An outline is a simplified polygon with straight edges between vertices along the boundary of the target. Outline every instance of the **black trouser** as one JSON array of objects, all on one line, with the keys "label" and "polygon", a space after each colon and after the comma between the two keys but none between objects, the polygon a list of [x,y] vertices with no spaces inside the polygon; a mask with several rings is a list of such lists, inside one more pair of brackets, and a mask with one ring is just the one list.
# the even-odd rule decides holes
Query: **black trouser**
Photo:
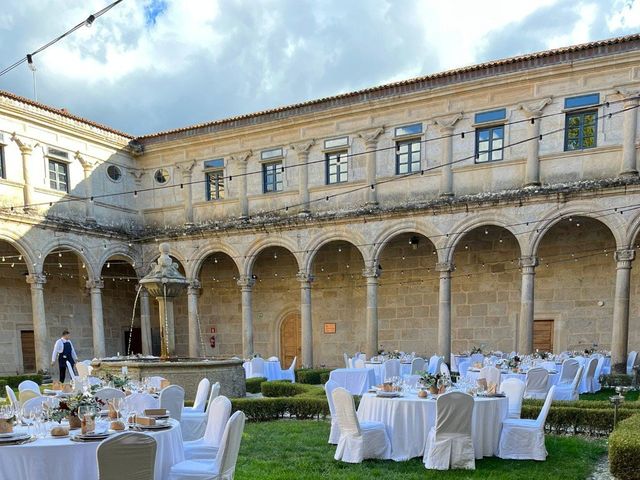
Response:
[{"label": "black trouser", "polygon": [[60,383],[64,383],[66,375],[67,365],[66,366],[67,361],[70,361],[69,362],[75,373],[75,371],[74,362],[65,359],[60,359],[59,362],[59,373]]}]

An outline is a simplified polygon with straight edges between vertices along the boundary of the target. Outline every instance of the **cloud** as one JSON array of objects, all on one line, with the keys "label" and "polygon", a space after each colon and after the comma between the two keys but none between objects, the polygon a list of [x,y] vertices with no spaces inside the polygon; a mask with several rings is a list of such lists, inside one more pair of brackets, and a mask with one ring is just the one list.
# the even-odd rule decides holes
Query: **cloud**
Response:
[{"label": "cloud", "polygon": [[[83,28],[36,57],[39,100],[137,135],[316,98],[485,60],[547,48],[554,42],[582,41],[630,31],[640,24],[636,6],[617,0],[578,3],[567,1],[514,2],[503,0],[480,2],[468,0],[457,3],[414,0],[260,0],[125,0],[88,28]],[[8,0],[0,13],[0,57],[9,63],[34,49],[106,5],[108,0]],[[24,65],[0,79],[0,88],[33,98],[31,74]]]}]

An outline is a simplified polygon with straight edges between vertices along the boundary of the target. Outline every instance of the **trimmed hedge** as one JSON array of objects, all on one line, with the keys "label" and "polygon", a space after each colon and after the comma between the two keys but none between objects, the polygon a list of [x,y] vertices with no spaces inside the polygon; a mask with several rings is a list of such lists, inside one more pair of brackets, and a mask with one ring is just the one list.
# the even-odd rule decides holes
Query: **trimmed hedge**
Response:
[{"label": "trimmed hedge", "polygon": [[[613,430],[614,410],[609,404],[606,409],[600,408],[583,408],[561,405],[553,403],[547,417],[545,427],[547,431],[558,433],[570,433],[575,434],[579,433],[593,435],[604,435],[608,434]],[[540,406],[522,405],[521,418],[526,418],[533,419],[537,418],[541,408]],[[629,418],[637,413],[638,409],[627,409],[621,408],[618,412],[618,420]],[[565,402],[568,403],[579,403],[577,402]]]},{"label": "trimmed hedge", "polygon": [[256,377],[252,378],[246,379],[246,392],[255,394],[261,392],[261,385],[262,383],[267,381],[267,379],[263,377]]},{"label": "trimmed hedge", "polygon": [[242,410],[249,421],[268,421],[280,419],[286,416],[293,417],[300,419],[326,418],[329,414],[329,408],[326,399],[301,396],[295,397],[265,398],[245,398],[231,399],[233,411]]},{"label": "trimmed hedge", "polygon": [[324,374],[326,374],[327,381],[331,369],[300,369],[295,371],[296,382],[304,384],[319,385],[324,383],[321,376]]},{"label": "trimmed hedge", "polygon": [[296,383],[292,383],[289,381],[268,381],[261,384],[261,391],[263,396],[268,398],[279,397],[292,397],[306,393],[310,390],[307,385]]},{"label": "trimmed hedge", "polygon": [[636,480],[640,479],[640,415],[635,415],[617,424],[616,428],[609,438],[609,453],[610,471],[618,480]]},{"label": "trimmed hedge", "polygon": [[327,383],[329,379],[330,374],[329,372],[325,372],[320,374],[320,380],[323,385]]},{"label": "trimmed hedge", "polygon": [[631,386],[633,382],[633,376],[624,374],[611,374],[607,375],[600,375],[600,382],[604,388],[610,387],[623,386]]},{"label": "trimmed hedge", "polygon": [[[599,400],[580,400],[576,401],[554,401],[551,408],[558,407],[566,407],[590,410],[593,409],[608,409],[613,411],[611,403],[609,401]],[[620,409],[640,410],[640,401],[625,401],[620,407]],[[528,399],[523,401],[523,406],[536,407],[541,408],[545,400],[532,400]]]},{"label": "trimmed hedge", "polygon": [[18,388],[18,385],[23,381],[27,380],[31,380],[35,382],[39,385],[42,385],[43,376],[39,374],[32,374],[28,375],[20,375],[12,376],[0,377],[0,382],[4,382],[4,384],[12,388]]}]

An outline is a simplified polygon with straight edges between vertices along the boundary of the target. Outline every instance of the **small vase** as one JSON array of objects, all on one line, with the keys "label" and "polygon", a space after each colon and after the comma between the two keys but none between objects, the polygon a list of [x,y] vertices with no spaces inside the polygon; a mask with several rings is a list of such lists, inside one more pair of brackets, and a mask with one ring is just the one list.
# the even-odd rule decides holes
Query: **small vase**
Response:
[{"label": "small vase", "polygon": [[0,420],[0,433],[4,434],[5,433],[12,433],[13,431],[13,421],[8,419],[2,419],[4,420]]},{"label": "small vase", "polygon": [[432,387],[429,387],[429,393],[431,393],[433,395],[437,395],[438,393],[438,388],[434,386],[430,386]]},{"label": "small vase", "polygon": [[76,429],[81,428],[81,421],[80,419],[77,415],[73,414],[69,416],[68,415],[67,420],[68,420],[70,429]]},{"label": "small vase", "polygon": [[438,394],[444,394],[446,391],[446,386],[442,386],[438,388]]}]

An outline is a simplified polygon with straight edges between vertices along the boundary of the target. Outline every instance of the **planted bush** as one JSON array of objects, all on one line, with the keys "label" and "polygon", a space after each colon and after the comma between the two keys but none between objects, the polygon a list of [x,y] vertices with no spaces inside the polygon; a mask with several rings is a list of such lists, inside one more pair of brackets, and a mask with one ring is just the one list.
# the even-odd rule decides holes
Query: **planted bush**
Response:
[{"label": "planted bush", "polygon": [[280,419],[288,416],[299,419],[324,418],[329,415],[328,403],[323,399],[301,396],[295,397],[263,398],[250,398],[231,399],[233,410],[234,412],[238,410],[243,411],[249,421],[268,421]]},{"label": "planted bush", "polygon": [[640,414],[637,414],[619,423],[609,438],[609,453],[610,471],[618,480],[636,480],[640,479]]},{"label": "planted bush", "polygon": [[253,394],[262,392],[261,391],[261,385],[262,383],[267,381],[267,379],[263,377],[254,377],[256,378],[252,378],[246,379],[246,391],[249,393],[253,393]]},{"label": "planted bush", "polygon": [[296,382],[304,384],[319,385],[323,383],[322,380],[321,375],[327,373],[327,380],[331,369],[300,369],[295,371],[296,378]]},{"label": "planted bush", "polygon": [[633,381],[633,376],[624,374],[611,374],[607,375],[600,375],[600,382],[603,387],[630,386],[631,386]]},{"label": "planted bush", "polygon": [[292,383],[288,381],[269,381],[261,383],[261,392],[264,397],[293,397],[305,393],[309,390],[308,386],[296,383]]},{"label": "planted bush", "polygon": [[18,388],[18,386],[22,381],[29,380],[36,382],[40,386],[42,383],[43,376],[39,374],[30,374],[28,375],[20,375],[12,376],[0,377],[0,381],[5,382],[5,384],[12,388]]}]

